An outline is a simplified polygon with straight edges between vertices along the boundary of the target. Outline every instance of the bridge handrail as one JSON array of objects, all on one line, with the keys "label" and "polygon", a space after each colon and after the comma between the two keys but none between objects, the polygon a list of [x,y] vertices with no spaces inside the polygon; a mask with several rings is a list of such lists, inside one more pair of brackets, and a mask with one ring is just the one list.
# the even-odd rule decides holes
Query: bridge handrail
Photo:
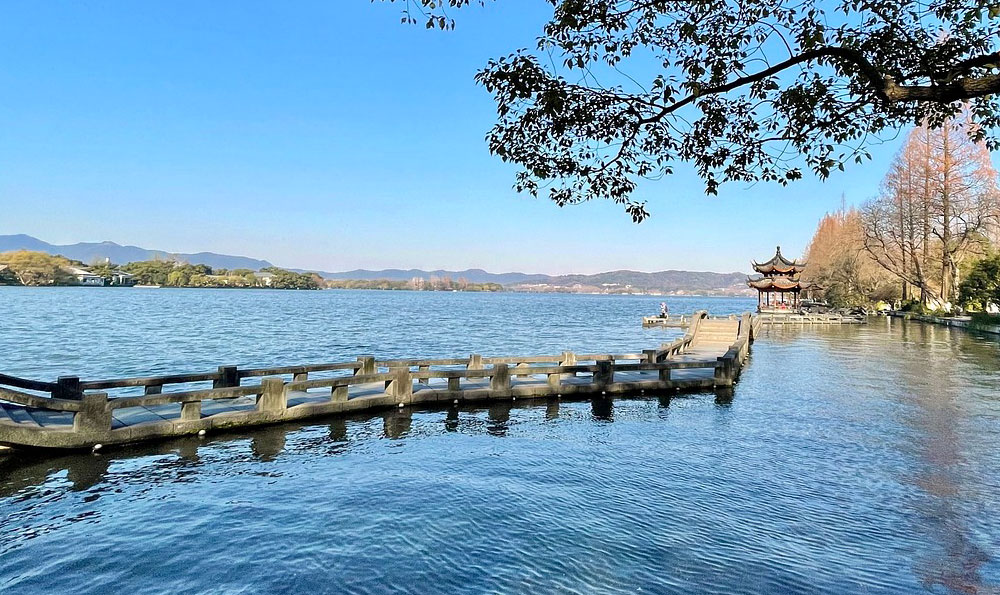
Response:
[{"label": "bridge handrail", "polygon": [[34,395],[0,387],[0,400],[28,407],[49,409],[59,411],[79,411],[81,406],[79,401],[60,399],[51,397]]},{"label": "bridge handrail", "polygon": [[696,337],[702,321],[709,317],[707,310],[699,310],[692,314],[691,318],[691,322],[683,336],[668,344],[663,344],[659,349],[647,351],[647,360],[655,363],[674,355],[684,352],[692,343]]},{"label": "bridge handrail", "polygon": [[57,383],[39,381],[21,378],[4,374],[0,374],[0,385],[4,385],[26,390],[31,390],[45,392],[50,392],[57,389]]},{"label": "bridge handrail", "polygon": [[177,403],[190,403],[218,399],[229,399],[247,396],[259,396],[262,392],[264,386],[259,384],[242,387],[231,387],[183,391],[153,395],[145,395],[130,397],[119,397],[108,400],[107,409],[112,410],[142,406],[144,407]]}]

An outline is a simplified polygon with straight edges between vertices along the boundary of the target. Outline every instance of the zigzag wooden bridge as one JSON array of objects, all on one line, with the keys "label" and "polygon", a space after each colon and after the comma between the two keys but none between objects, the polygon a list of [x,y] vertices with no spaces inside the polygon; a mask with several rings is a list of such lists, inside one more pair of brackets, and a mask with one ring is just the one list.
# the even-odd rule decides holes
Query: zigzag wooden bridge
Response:
[{"label": "zigzag wooden bridge", "polygon": [[[401,407],[422,404],[553,398],[577,399],[662,391],[694,391],[733,386],[761,323],[747,312],[739,317],[711,318],[703,311],[695,314],[684,337],[658,348],[630,354],[575,354],[569,351],[556,356],[486,357],[479,355],[459,359],[381,360],[365,355],[352,362],[254,369],[224,366],[211,373],[90,381],[64,377],[55,383],[33,381],[0,374],[0,444],[14,447],[78,449],[186,435],[217,429],[233,429],[335,414]],[[142,387],[143,395],[115,396],[109,392]],[[243,381],[260,377],[259,383],[244,386]],[[211,383],[212,388],[190,388],[198,384]],[[164,392],[169,385],[182,390]]]}]

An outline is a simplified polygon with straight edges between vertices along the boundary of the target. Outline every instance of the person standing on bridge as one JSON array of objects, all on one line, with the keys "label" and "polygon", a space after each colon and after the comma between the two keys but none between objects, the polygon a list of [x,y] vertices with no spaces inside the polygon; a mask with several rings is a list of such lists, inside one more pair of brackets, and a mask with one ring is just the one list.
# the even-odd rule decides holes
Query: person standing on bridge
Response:
[{"label": "person standing on bridge", "polygon": [[662,318],[666,318],[669,316],[668,309],[666,302],[661,302],[660,307],[660,317]]}]

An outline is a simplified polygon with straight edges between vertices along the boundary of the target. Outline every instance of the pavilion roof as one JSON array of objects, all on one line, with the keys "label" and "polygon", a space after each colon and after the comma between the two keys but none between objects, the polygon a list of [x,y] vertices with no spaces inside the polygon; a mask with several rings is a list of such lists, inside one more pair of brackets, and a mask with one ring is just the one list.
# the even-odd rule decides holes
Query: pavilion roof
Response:
[{"label": "pavilion roof", "polygon": [[786,291],[810,289],[815,286],[807,281],[801,281],[797,278],[779,277],[767,277],[756,279],[748,277],[747,282],[749,287],[763,291]]},{"label": "pavilion roof", "polygon": [[784,273],[798,273],[803,271],[807,264],[806,262],[797,260],[790,260],[784,257],[780,251],[780,246],[777,246],[775,255],[769,260],[762,263],[752,261],[753,266],[756,271],[763,274],[768,274],[773,272]]}]

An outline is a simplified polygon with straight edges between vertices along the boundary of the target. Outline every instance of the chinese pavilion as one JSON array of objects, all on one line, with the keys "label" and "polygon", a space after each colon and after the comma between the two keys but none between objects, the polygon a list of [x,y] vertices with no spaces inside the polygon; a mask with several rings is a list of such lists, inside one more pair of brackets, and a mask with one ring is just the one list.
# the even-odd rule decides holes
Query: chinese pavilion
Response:
[{"label": "chinese pavilion", "polygon": [[761,276],[756,278],[748,277],[748,286],[758,291],[758,311],[765,311],[798,310],[800,305],[800,293],[813,287],[809,282],[800,281],[799,277],[807,263],[796,260],[789,260],[783,257],[778,246],[774,257],[763,263],[752,262],[753,268]]}]

